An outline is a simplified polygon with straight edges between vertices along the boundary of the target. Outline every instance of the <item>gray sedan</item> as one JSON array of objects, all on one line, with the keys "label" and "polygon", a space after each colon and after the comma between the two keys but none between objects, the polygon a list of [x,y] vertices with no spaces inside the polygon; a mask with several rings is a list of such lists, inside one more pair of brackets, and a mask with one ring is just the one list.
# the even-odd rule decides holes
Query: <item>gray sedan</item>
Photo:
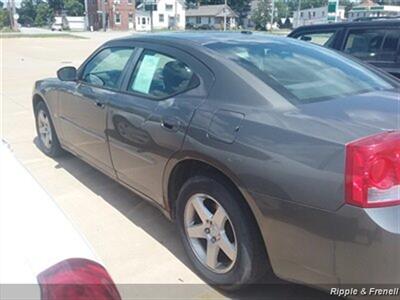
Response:
[{"label": "gray sedan", "polygon": [[354,283],[400,283],[400,135],[399,126],[400,88],[399,81],[373,68],[362,64],[331,50],[292,39],[245,33],[180,33],[129,37],[108,42],[95,51],[79,68],[65,67],[58,71],[58,78],[37,81],[34,88],[33,103],[40,148],[52,158],[68,150],[157,206],[167,217],[176,222],[187,254],[198,274],[209,283],[230,289],[258,281],[267,272],[274,272],[279,278],[316,285]]}]

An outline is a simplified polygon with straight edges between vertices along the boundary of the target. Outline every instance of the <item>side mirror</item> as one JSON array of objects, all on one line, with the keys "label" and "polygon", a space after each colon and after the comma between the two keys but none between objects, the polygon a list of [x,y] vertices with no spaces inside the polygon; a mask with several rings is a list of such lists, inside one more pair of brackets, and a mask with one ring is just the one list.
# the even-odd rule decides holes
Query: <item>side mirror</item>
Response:
[{"label": "side mirror", "polygon": [[309,42],[313,39],[309,36],[302,36],[301,39],[302,41],[306,41]]},{"label": "side mirror", "polygon": [[67,66],[67,67],[60,68],[57,72],[57,77],[62,81],[75,81],[77,78],[77,72],[76,68],[71,66]]}]

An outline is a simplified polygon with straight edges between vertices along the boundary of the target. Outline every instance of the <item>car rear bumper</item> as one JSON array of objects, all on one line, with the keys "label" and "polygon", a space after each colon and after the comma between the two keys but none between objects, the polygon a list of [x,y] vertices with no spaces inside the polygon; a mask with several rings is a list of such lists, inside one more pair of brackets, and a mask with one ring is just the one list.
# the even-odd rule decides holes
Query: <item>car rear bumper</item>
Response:
[{"label": "car rear bumper", "polygon": [[366,209],[345,205],[335,212],[330,212],[297,205],[293,203],[267,199],[258,194],[257,203],[262,215],[261,229],[267,248],[272,267],[277,276],[289,280],[314,285],[326,286],[352,284],[368,285],[387,284],[398,284],[400,280],[400,206],[381,208]]}]

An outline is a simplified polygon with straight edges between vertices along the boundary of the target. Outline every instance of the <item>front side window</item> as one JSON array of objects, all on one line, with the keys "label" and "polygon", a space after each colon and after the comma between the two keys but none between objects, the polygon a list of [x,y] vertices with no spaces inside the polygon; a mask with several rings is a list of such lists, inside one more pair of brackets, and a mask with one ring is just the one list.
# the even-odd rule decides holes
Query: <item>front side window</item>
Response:
[{"label": "front side window", "polygon": [[165,4],[165,10],[168,11],[172,11],[173,9],[173,5],[169,4]]},{"label": "front side window", "polygon": [[372,61],[392,61],[396,59],[400,36],[400,29],[358,29],[356,30],[351,30],[348,35],[345,46],[344,51],[345,52],[363,60]]},{"label": "front side window", "polygon": [[198,80],[191,69],[184,63],[176,59],[154,51],[146,50],[143,54],[135,70],[128,87],[129,91],[131,91],[146,95],[156,99],[160,99],[180,93],[193,87],[197,86]]},{"label": "front side window", "polygon": [[159,14],[159,22],[162,23],[164,22],[164,14]]},{"label": "front side window", "polygon": [[317,32],[303,33],[296,38],[298,39],[310,42],[327,47],[331,47],[333,46],[333,42],[335,38],[336,34],[337,31],[325,31],[323,32]]},{"label": "front side window", "polygon": [[309,44],[301,44],[296,41],[285,41],[277,40],[268,42],[256,40],[249,42],[233,41],[209,43],[204,45],[218,52],[240,65],[261,79],[288,99],[300,104],[305,103],[322,101],[345,96],[375,91],[392,89],[395,87],[393,83],[358,63],[342,56],[331,50]]},{"label": "front side window", "polygon": [[81,80],[88,83],[92,85],[110,88],[117,88],[122,72],[126,65],[129,59],[133,52],[133,48],[107,48],[98,53],[93,59],[88,62],[84,69]]}]

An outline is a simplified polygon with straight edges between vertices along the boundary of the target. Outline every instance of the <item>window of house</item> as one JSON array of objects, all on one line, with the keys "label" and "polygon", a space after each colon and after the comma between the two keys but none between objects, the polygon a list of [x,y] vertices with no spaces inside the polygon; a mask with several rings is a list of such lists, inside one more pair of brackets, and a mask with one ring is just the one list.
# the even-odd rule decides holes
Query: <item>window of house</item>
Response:
[{"label": "window of house", "polygon": [[200,16],[196,16],[196,24],[201,24],[201,17]]},{"label": "window of house", "polygon": [[133,13],[129,13],[128,18],[128,20],[131,24],[133,21]]},{"label": "window of house", "polygon": [[353,30],[350,30],[345,45],[344,52],[348,53],[360,59],[370,61],[394,61],[397,59],[400,36],[399,30],[395,29],[357,29]]},{"label": "window of house", "polygon": [[115,23],[116,24],[120,24],[121,22],[121,17],[120,13],[115,13],[114,17]]},{"label": "window of house", "polygon": [[105,49],[100,52],[92,59],[87,63],[84,69],[81,80],[95,86],[101,86],[111,88],[117,88],[122,72],[126,65],[129,59],[133,52],[133,48],[123,48],[120,47],[116,48],[109,48]]},{"label": "window of house", "polygon": [[144,17],[142,17],[142,24],[145,25],[146,23],[146,18]]},{"label": "window of house", "polygon": [[302,11],[300,14],[301,19],[304,15],[304,13]]},{"label": "window of house", "polygon": [[164,14],[159,14],[159,22],[162,23],[164,22]]},{"label": "window of house", "polygon": [[316,12],[314,10],[312,13],[313,18],[314,17],[316,16]]},{"label": "window of house", "polygon": [[137,21],[137,22],[140,26],[140,18],[138,16]]},{"label": "window of house", "polygon": [[187,65],[180,61],[172,57],[150,50],[145,50],[138,65],[135,70],[128,87],[128,90],[149,96],[156,99],[160,99],[180,93],[198,85],[198,79]]},{"label": "window of house", "polygon": [[132,4],[133,2],[133,0],[128,0],[128,4]]},{"label": "window of house", "polygon": [[322,16],[325,16],[325,12],[323,10],[322,12]]},{"label": "window of house", "polygon": [[181,22],[180,21],[180,14],[177,14],[177,18],[176,16],[177,20],[177,23]]},{"label": "window of house", "polygon": [[168,11],[172,11],[173,9],[173,5],[169,4],[165,4],[165,10]]}]

